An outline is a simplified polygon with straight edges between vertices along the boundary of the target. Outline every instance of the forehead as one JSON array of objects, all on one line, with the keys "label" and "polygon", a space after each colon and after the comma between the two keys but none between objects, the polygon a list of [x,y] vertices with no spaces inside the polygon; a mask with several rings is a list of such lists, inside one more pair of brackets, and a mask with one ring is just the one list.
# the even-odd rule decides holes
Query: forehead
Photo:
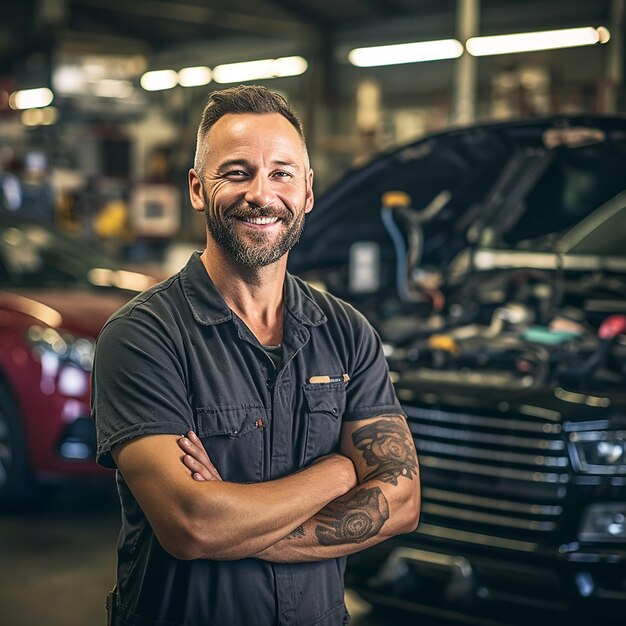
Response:
[{"label": "forehead", "polygon": [[205,139],[205,145],[207,149],[207,157],[209,161],[219,161],[225,159],[242,158],[267,157],[283,159],[288,157],[292,159],[304,160],[306,147],[303,140],[297,131],[289,121],[279,113],[264,113],[260,114],[250,113],[228,113],[219,119],[209,130]]}]

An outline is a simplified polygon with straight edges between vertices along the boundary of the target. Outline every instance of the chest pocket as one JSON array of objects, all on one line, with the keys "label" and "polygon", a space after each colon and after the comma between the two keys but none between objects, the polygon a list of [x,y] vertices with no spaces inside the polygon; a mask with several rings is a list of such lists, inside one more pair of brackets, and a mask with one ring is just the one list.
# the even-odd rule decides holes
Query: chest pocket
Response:
[{"label": "chest pocket", "polygon": [[235,482],[255,482],[263,480],[265,446],[267,427],[266,409],[260,404],[202,407],[196,409],[197,432],[211,460],[224,480]]},{"label": "chest pocket", "polygon": [[340,381],[339,383],[317,384],[304,384],[303,391],[306,400],[307,434],[304,463],[309,463],[318,457],[337,451],[339,445],[340,433],[342,422],[341,418],[345,410],[346,402],[346,383]]}]

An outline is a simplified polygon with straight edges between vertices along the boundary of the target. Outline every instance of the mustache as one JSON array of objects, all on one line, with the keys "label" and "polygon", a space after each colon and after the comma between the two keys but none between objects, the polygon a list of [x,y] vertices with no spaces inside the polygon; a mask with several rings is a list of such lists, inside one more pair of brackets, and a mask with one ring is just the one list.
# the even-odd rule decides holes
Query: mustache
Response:
[{"label": "mustache", "polygon": [[231,207],[224,212],[224,217],[247,218],[263,218],[267,217],[280,219],[284,221],[290,221],[294,215],[289,211],[278,207],[264,206],[238,205]]},{"label": "mustache", "polygon": [[[290,222],[294,216],[292,212],[284,208],[268,206],[251,205],[245,202],[229,206],[223,210],[223,218],[255,218],[272,217],[280,219],[286,222]],[[203,189],[203,197],[205,208],[207,211],[211,205],[210,200],[205,191]]]}]

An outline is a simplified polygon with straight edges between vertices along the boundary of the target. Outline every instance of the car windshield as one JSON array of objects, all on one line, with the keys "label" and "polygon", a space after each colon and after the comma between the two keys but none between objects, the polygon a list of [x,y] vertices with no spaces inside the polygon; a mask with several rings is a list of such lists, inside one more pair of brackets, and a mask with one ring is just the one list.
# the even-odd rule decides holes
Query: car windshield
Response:
[{"label": "car windshield", "polygon": [[562,237],[558,245],[560,250],[573,254],[610,255],[615,256],[626,256],[626,192],[622,192],[597,210]]},{"label": "car windshield", "polygon": [[5,222],[0,225],[0,287],[46,287],[97,284],[98,273],[115,271],[116,267],[113,262],[84,244],[44,226],[33,223]]},{"label": "car windshield", "polygon": [[547,252],[557,252],[561,254],[626,257],[626,247],[624,243],[626,239],[626,191],[620,193],[597,209],[573,227],[562,232],[554,232],[535,239],[523,240],[516,245],[516,249],[522,251]]}]

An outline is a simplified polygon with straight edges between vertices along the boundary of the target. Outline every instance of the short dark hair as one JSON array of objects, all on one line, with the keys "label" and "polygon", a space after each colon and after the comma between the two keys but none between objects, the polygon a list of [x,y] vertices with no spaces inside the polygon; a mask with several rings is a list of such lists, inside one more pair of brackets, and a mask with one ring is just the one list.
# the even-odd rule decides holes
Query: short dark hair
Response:
[{"label": "short dark hair", "polygon": [[306,151],[306,143],[302,123],[283,96],[262,86],[255,85],[241,86],[221,90],[210,93],[203,111],[198,129],[194,167],[198,172],[202,171],[205,151],[203,143],[210,129],[220,118],[229,113],[241,114],[250,113],[258,114],[277,113],[286,118],[296,130],[301,137]]}]

